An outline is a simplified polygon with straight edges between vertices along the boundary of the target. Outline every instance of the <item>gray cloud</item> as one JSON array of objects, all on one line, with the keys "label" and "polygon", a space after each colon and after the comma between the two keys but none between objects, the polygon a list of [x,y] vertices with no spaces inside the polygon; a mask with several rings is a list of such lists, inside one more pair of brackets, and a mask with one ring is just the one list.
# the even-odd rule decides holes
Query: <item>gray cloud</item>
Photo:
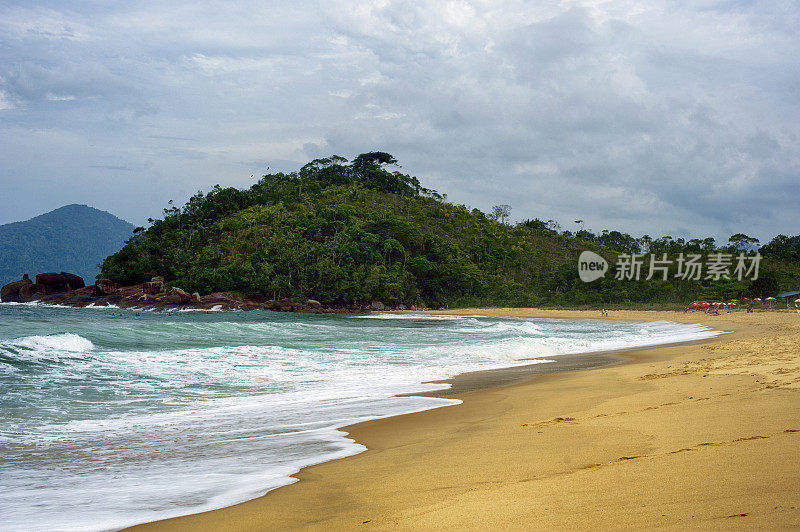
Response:
[{"label": "gray cloud", "polygon": [[0,223],[22,219],[69,202],[89,202],[138,223],[159,213],[168,199],[183,200],[199,188],[221,185],[246,186],[267,169],[289,171],[311,158],[335,153],[350,157],[373,148],[392,152],[406,169],[453,200],[486,210],[495,203],[511,203],[515,217],[557,218],[566,226],[580,217],[593,229],[616,228],[636,234],[719,237],[742,231],[765,239],[779,232],[798,233],[800,98],[799,43],[800,9],[790,3],[746,2],[570,2],[554,4],[519,2],[384,2],[329,2],[271,6],[258,2],[129,3],[125,5],[5,3],[0,28],[0,156],[2,188],[19,198],[0,213]]}]

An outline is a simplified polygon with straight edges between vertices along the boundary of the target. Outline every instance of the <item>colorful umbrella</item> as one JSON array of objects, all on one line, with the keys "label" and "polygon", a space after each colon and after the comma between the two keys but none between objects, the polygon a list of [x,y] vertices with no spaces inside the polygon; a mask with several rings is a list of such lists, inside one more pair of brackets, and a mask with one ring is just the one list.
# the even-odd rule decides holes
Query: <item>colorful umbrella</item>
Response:
[{"label": "colorful umbrella", "polygon": [[770,296],[771,297],[768,297],[764,300],[775,300],[775,298]]},{"label": "colorful umbrella", "polygon": [[754,298],[754,301],[762,301],[762,299],[760,298]]}]

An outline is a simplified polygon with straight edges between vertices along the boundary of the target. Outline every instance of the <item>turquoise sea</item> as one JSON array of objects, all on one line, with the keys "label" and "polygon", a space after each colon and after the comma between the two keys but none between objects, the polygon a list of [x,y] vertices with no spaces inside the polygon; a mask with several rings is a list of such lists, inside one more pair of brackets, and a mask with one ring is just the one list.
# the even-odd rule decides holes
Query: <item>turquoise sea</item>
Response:
[{"label": "turquoise sea", "polygon": [[645,323],[604,320],[573,320],[460,317],[418,314],[308,315],[265,312],[146,312],[105,307],[84,309],[5,303],[0,308],[0,530],[103,530],[221,507],[246,500],[296,480],[289,476],[304,466],[364,451],[339,429],[354,422],[456,404],[458,400],[396,395],[440,389],[447,385],[425,383],[467,371],[553,361],[558,355],[695,340],[719,334],[702,326],[660,322]]}]

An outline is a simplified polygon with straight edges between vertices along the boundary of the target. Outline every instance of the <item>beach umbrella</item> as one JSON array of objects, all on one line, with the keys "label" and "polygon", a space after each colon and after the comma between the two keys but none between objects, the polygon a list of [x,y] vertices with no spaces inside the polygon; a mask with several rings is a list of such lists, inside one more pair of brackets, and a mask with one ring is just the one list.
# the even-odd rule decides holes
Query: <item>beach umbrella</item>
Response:
[{"label": "beach umbrella", "polygon": [[714,302],[713,305],[724,305],[724,303],[718,302]]},{"label": "beach umbrella", "polygon": [[750,299],[748,298],[743,298],[744,301],[750,301]]},{"label": "beach umbrella", "polygon": [[754,298],[754,301],[759,301],[759,302],[763,300],[760,298]]},{"label": "beach umbrella", "polygon": [[770,297],[772,296],[768,297],[764,300],[775,300],[775,297]]}]

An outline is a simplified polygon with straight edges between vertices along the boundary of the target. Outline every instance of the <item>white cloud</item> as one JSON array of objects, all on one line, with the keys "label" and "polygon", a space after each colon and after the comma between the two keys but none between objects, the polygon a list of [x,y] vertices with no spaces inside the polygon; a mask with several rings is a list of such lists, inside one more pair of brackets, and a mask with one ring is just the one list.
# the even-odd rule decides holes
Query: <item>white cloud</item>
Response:
[{"label": "white cloud", "polygon": [[0,110],[4,110],[15,109],[16,105],[12,101],[9,95],[4,91],[0,91]]},{"label": "white cloud", "polygon": [[75,96],[73,95],[59,95],[50,93],[46,93],[46,100],[51,101],[70,101],[75,100]]},{"label": "white cloud", "polygon": [[328,94],[336,97],[346,99],[352,97],[353,95],[352,91],[348,90],[339,90],[337,91],[328,91]]}]

